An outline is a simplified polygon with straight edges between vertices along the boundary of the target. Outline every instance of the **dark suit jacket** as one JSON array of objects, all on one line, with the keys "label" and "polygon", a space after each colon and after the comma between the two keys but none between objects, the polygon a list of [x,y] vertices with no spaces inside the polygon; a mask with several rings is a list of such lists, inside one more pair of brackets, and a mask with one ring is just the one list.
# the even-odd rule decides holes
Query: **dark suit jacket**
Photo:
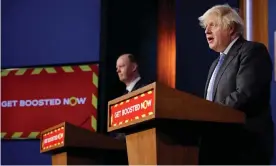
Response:
[{"label": "dark suit jacket", "polygon": [[[271,60],[268,52],[265,46],[260,43],[247,41],[241,37],[240,37],[231,48],[225,58],[223,63],[220,68],[216,77],[214,85],[213,98],[213,102],[234,108],[238,110],[243,111],[246,115],[246,123],[240,131],[232,133],[232,137],[226,130],[227,137],[220,137],[224,132],[221,133],[220,136],[216,135],[217,138],[211,138],[214,142],[219,141],[224,142],[221,148],[225,147],[226,152],[228,147],[233,149],[232,154],[229,154],[230,150],[225,154],[234,156],[239,159],[238,164],[246,163],[247,164],[268,164],[263,160],[270,160],[267,158],[271,158],[273,150],[273,124],[271,116],[270,99],[270,86],[272,78],[272,71],[273,69]],[[218,57],[213,63],[210,68],[205,89],[205,96],[206,98],[207,89],[211,76],[219,59]],[[225,145],[230,143],[235,143],[237,147],[233,146],[224,147]],[[223,149],[219,149],[221,155],[223,155]],[[229,163],[221,163],[225,165]]]}]

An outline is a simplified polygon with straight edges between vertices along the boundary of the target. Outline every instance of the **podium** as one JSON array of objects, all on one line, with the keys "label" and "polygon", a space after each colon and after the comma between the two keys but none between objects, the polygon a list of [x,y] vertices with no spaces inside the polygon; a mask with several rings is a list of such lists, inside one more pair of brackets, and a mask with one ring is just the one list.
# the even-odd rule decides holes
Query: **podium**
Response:
[{"label": "podium", "polygon": [[224,127],[224,125],[231,126],[241,126],[245,121],[245,115],[241,112],[222,105],[218,105],[187,93],[169,87],[157,82],[155,82],[144,87],[108,102],[108,122],[107,128],[108,132],[114,131],[126,133],[126,140],[129,165],[171,165],[175,164],[180,165],[194,165],[198,164],[200,143],[201,135],[208,125],[220,126]]},{"label": "podium", "polygon": [[83,128],[81,128],[66,122],[62,123],[45,130],[41,132],[40,151],[42,153],[50,153],[52,156],[52,165],[90,165],[92,164],[101,165],[113,163],[120,165],[128,163],[127,160],[126,146],[124,142],[115,139],[111,137],[96,133]]}]

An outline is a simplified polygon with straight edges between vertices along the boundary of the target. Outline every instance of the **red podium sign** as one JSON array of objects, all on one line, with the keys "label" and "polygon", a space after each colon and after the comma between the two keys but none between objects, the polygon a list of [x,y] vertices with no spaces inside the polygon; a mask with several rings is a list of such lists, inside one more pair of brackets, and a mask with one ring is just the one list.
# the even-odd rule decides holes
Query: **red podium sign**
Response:
[{"label": "red podium sign", "polygon": [[42,138],[41,143],[42,141],[42,147],[40,148],[44,149],[42,150],[51,148],[65,144],[64,143],[65,131],[64,127],[60,127],[60,128],[55,129],[44,134],[43,134],[41,138]]},{"label": "red podium sign", "polygon": [[136,96],[127,100],[121,102],[111,106],[110,111],[110,117],[111,117],[110,121],[110,125],[114,127],[114,126],[118,126],[141,118],[144,118],[150,115],[153,115],[154,97],[153,91],[152,90]]}]

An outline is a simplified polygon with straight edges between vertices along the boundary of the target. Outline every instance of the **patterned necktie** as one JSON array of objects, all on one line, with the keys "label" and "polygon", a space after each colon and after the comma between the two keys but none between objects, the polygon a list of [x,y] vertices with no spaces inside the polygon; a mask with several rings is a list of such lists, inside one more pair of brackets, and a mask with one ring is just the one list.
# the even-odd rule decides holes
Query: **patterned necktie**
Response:
[{"label": "patterned necktie", "polygon": [[213,101],[213,96],[214,84],[216,77],[217,74],[221,65],[222,65],[225,55],[226,54],[221,53],[220,56],[219,60],[215,69],[214,70],[210,80],[209,83],[207,91],[206,100]]}]

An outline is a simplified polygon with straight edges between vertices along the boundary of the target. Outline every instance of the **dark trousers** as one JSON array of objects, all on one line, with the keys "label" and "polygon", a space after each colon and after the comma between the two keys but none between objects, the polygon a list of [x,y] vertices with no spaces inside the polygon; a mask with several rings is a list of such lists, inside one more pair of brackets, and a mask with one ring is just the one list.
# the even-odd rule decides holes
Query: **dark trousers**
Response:
[{"label": "dark trousers", "polygon": [[199,164],[204,165],[218,165],[216,164],[223,165],[269,165],[273,156],[273,138],[269,135],[259,135],[251,133],[231,133],[219,133],[207,135],[202,138],[200,145],[199,158]]}]

